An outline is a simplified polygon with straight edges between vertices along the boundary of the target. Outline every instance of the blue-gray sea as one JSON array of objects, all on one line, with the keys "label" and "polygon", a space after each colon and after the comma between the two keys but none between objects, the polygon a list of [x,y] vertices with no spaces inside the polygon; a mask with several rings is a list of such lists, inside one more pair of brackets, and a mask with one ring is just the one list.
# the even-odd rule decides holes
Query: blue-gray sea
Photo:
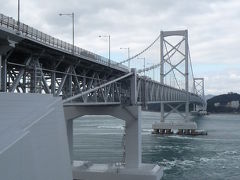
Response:
[{"label": "blue-gray sea", "polygon": [[[240,180],[240,115],[228,114],[213,114],[201,117],[194,117],[193,120],[197,122],[199,128],[209,131],[207,136],[198,136],[194,137],[190,136],[181,136],[173,135],[167,136],[151,135],[151,127],[152,123],[159,120],[159,116],[157,114],[148,112],[143,112],[142,129],[142,155],[144,163],[155,163],[164,167],[164,180],[175,180],[173,179],[183,180]],[[75,120],[74,121],[74,159],[90,161],[97,163],[110,163],[121,162],[123,153],[122,141],[124,121],[108,116],[86,116]],[[171,120],[178,120],[177,116],[173,116]]]}]

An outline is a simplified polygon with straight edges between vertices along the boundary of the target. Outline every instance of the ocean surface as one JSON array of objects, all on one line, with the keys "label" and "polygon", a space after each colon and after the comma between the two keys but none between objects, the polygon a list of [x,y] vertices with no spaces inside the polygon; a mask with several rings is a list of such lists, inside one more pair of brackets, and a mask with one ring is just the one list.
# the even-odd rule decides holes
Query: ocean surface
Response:
[{"label": "ocean surface", "polygon": [[[240,180],[240,115],[228,114],[213,114],[202,117],[193,117],[193,120],[197,122],[199,129],[203,129],[208,131],[208,136],[198,136],[194,137],[190,136],[182,136],[172,135],[168,136],[152,135],[151,132],[151,126],[155,121],[159,121],[159,114],[148,112],[143,112],[142,133],[142,155],[144,163],[155,163],[164,167],[164,180],[236,180]],[[86,116],[75,120],[74,121],[74,159],[90,161],[97,163],[113,163],[122,161],[123,154],[122,139],[124,131],[124,121],[108,116]],[[174,114],[171,118],[172,121],[176,121],[179,117]]]}]

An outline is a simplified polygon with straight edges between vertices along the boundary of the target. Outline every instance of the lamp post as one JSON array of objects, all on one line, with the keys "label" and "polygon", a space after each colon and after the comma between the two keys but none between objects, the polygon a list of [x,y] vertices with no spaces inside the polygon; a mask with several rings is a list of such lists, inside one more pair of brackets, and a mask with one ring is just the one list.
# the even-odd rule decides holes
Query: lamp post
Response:
[{"label": "lamp post", "polygon": [[154,73],[155,75],[154,71],[155,67],[154,69],[154,64],[152,63],[146,63],[146,65],[153,66],[152,71],[153,69],[153,74],[152,78],[154,81],[155,77],[154,79]]},{"label": "lamp post", "polygon": [[65,13],[67,14],[60,13],[59,16],[71,16],[72,18],[72,43],[73,47],[72,52],[74,54],[75,47],[73,46],[75,46],[74,43],[74,32],[75,34],[74,29],[74,25],[75,27],[74,22],[74,12],[72,13]]},{"label": "lamp post", "polygon": [[18,0],[18,19],[17,23],[18,29],[18,33],[20,33],[20,0]]},{"label": "lamp post", "polygon": [[145,63],[145,57],[141,58],[137,58],[140,59],[144,60],[144,79],[145,77],[145,66],[146,68]]},{"label": "lamp post", "polygon": [[142,59],[144,62],[143,66],[144,64],[143,68],[144,66],[144,82],[143,95],[143,107],[147,108],[146,107],[146,82],[145,69],[145,64],[146,66],[145,61],[145,57],[141,57],[143,58],[136,58],[138,59]]},{"label": "lamp post", "polygon": [[108,38],[108,56],[109,54],[108,60],[109,58],[108,62],[108,66],[110,66],[110,58],[111,60],[110,53],[110,39],[111,39],[110,35],[99,35],[99,38],[103,38],[102,37]]},{"label": "lamp post", "polygon": [[153,68],[153,80],[155,80],[155,70],[154,72],[155,68]]},{"label": "lamp post", "polygon": [[[122,50],[127,50],[128,56],[128,60],[130,57],[130,48],[128,47],[126,48],[119,48]],[[130,59],[128,62],[128,66],[130,69]]]}]

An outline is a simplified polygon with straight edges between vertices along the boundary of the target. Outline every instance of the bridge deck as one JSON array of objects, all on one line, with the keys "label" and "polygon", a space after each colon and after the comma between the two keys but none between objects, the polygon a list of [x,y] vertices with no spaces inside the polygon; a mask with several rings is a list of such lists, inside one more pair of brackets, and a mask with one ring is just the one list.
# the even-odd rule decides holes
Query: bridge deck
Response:
[{"label": "bridge deck", "polygon": [[[19,28],[17,21],[9,17],[2,14],[0,14],[0,31],[2,36],[6,37],[6,34],[6,33],[10,33],[7,37],[12,37],[16,36],[20,37],[25,40],[25,44],[30,43],[32,47],[35,43],[35,45],[42,45],[49,48],[59,51],[62,53],[67,54],[73,56],[77,58],[83,59],[87,61],[91,61],[93,63],[97,63],[106,66],[110,66],[110,68],[122,71],[123,72],[129,72],[129,69],[125,66],[114,61],[110,60],[110,64],[108,59],[106,58],[86,50],[73,45],[51,36],[44,33],[38,30],[23,23],[20,23],[20,24]],[[74,53],[73,51],[74,48]]]}]

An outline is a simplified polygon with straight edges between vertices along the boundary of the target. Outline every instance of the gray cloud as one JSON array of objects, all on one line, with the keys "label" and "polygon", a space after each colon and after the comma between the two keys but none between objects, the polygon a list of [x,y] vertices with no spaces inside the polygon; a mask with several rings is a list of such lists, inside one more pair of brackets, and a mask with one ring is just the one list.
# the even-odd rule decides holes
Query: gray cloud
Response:
[{"label": "gray cloud", "polygon": [[[68,17],[59,17],[57,13],[68,13],[75,12],[76,16],[76,44],[82,47],[103,55],[107,55],[107,44],[106,40],[97,38],[99,34],[111,34],[112,50],[113,57],[119,59],[127,56],[118,48],[123,47],[131,47],[132,54],[135,54],[152,42],[159,33],[160,30],[188,29],[191,54],[195,69],[196,76],[204,75],[210,85],[206,86],[209,93],[219,93],[219,88],[223,92],[233,90],[237,80],[227,76],[222,77],[222,69],[212,69],[214,74],[210,73],[213,64],[218,65],[225,66],[225,70],[230,74],[229,66],[235,64],[239,66],[239,54],[238,56],[240,37],[240,11],[240,1],[236,0],[190,0],[137,0],[124,0],[120,1],[110,0],[70,0],[66,1],[60,0],[25,0],[21,2],[21,18],[23,22],[64,40],[71,42],[71,19]],[[15,0],[1,0],[0,12],[13,17],[17,16],[17,5]],[[223,77],[222,78],[223,83],[212,86],[214,79]],[[238,76],[239,68],[233,72]],[[205,68],[208,70],[203,74]],[[235,91],[240,92],[237,88]]]}]

